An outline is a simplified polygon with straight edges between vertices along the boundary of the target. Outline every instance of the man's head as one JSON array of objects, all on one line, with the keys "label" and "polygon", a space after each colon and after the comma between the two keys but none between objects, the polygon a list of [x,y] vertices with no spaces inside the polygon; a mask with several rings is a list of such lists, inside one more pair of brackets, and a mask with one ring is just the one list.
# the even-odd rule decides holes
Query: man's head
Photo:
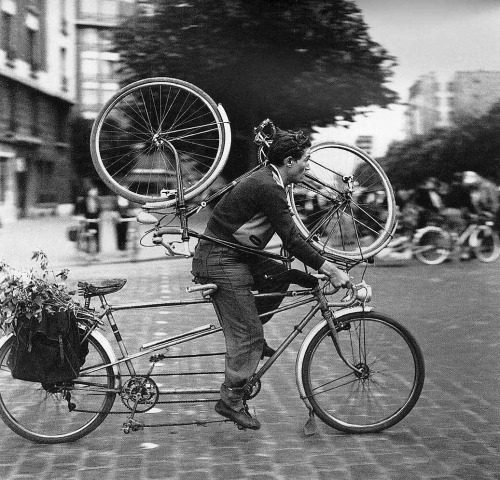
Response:
[{"label": "man's head", "polygon": [[301,131],[297,132],[289,132],[278,129],[267,154],[269,163],[278,166],[284,165],[285,161],[291,157],[292,159],[296,160],[300,159],[311,145],[310,138]]}]

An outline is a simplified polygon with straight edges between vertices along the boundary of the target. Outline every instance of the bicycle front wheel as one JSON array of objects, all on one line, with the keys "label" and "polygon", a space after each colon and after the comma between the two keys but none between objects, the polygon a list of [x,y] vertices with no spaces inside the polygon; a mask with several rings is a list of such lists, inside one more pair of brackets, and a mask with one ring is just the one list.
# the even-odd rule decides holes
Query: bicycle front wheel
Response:
[{"label": "bicycle front wheel", "polygon": [[54,384],[43,386],[39,383],[22,381],[13,379],[7,362],[14,337],[9,338],[0,349],[0,415],[7,426],[17,434],[31,441],[48,444],[72,442],[90,433],[100,425],[112,408],[116,394],[114,390],[115,375],[111,367],[94,369],[102,365],[109,364],[110,360],[105,350],[94,337],[89,336],[89,352],[79,377],[73,381],[62,384]]},{"label": "bicycle front wheel", "polygon": [[185,199],[189,200],[203,191],[216,179],[226,162],[230,147],[230,133],[229,124],[222,107],[218,107],[208,95],[196,86],[181,80],[163,77],[137,81],[121,89],[104,105],[94,122],[91,134],[91,154],[94,165],[100,177],[115,193],[140,204],[151,202],[163,202],[162,206],[174,205],[177,197],[177,176],[175,156],[170,146],[174,147],[178,155]]},{"label": "bicycle front wheel", "polygon": [[350,313],[340,319],[344,326],[338,330],[338,341],[341,352],[360,372],[354,371],[344,363],[337,353],[329,327],[325,325],[312,339],[306,349],[301,372],[305,393],[315,413],[327,424],[339,430],[350,433],[372,433],[381,431],[394,425],[400,421],[411,411],[418,399],[423,386],[425,373],[423,356],[420,347],[407,329],[388,317],[372,312]]},{"label": "bicycle front wheel", "polygon": [[388,244],[392,237],[396,222],[394,193],[388,178],[378,163],[357,147],[333,142],[324,142],[311,146],[309,168],[304,181],[289,190],[289,200],[294,216],[294,220],[304,238],[323,255],[333,260],[340,259],[362,260],[372,257]]},{"label": "bicycle front wheel", "polygon": [[480,261],[489,263],[498,259],[500,255],[500,240],[498,234],[490,227],[486,225],[478,227],[472,234],[469,242],[476,256]]},{"label": "bicycle front wheel", "polygon": [[424,228],[416,234],[414,241],[415,249],[415,255],[418,260],[425,264],[432,265],[436,265],[445,261],[451,253],[453,248],[453,242],[450,235],[438,227],[432,226]]}]

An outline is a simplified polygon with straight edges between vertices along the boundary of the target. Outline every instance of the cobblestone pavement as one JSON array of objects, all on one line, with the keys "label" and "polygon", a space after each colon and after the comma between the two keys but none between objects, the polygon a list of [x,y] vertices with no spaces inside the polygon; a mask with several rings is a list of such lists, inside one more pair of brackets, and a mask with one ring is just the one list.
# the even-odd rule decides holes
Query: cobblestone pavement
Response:
[{"label": "cobblestone pavement", "polygon": [[[318,422],[318,434],[306,437],[302,431],[308,414],[298,395],[294,379],[294,360],[301,339],[296,340],[264,377],[262,391],[251,403],[263,427],[258,432],[240,431],[231,423],[217,423],[212,425],[152,428],[126,435],[121,430],[122,416],[112,415],[94,432],[75,443],[51,446],[33,444],[19,437],[0,423],[0,478],[7,480],[31,479],[120,480],[134,479],[225,480],[241,479],[270,480],[452,479],[500,479],[500,381],[499,356],[500,264],[486,264],[473,261],[465,263],[453,262],[438,267],[426,266],[415,263],[402,267],[369,267],[365,276],[374,289],[374,304],[377,309],[398,319],[412,331],[422,346],[426,361],[426,381],[422,395],[414,410],[399,424],[382,433],[373,435],[346,435]],[[184,287],[190,284],[189,260],[176,260],[71,268],[71,278],[110,277],[122,276],[130,279],[123,290],[113,295],[114,303],[187,297]],[[116,317],[127,342],[132,344],[214,322],[210,304],[141,311],[137,314],[118,312]],[[182,418],[218,419],[211,403],[199,408],[188,405],[173,408],[167,421],[173,423]],[[266,325],[266,337],[272,346],[294,326],[296,318],[282,314]],[[209,380],[186,376],[187,384],[205,385]],[[193,359],[189,365],[191,371],[201,366],[202,360]],[[362,277],[363,269],[353,273],[356,282]],[[205,340],[192,351],[204,348],[209,340]],[[121,402],[118,398],[114,407],[119,408]]]}]

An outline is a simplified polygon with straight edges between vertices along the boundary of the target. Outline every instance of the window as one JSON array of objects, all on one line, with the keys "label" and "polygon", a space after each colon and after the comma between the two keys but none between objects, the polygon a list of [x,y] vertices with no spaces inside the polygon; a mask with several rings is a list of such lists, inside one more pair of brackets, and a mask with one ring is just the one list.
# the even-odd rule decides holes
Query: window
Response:
[{"label": "window", "polygon": [[40,117],[39,112],[40,114],[39,100],[38,95],[36,91],[32,91],[30,97],[31,103],[30,101],[31,115],[31,132],[34,137],[39,136],[40,132]]},{"label": "window", "polygon": [[37,198],[38,202],[43,203],[47,203],[54,202],[56,196],[54,193],[52,186],[52,180],[54,176],[54,162],[47,160],[41,159],[36,161],[36,167],[39,187],[38,192]]},{"label": "window", "polygon": [[5,11],[2,11],[2,48],[6,53],[7,59],[11,61],[15,58],[15,52],[12,46],[13,20],[13,15]]},{"label": "window", "polygon": [[99,12],[99,7],[98,0],[86,0],[80,2],[80,13],[84,16],[89,15],[96,16]]},{"label": "window", "polygon": [[31,75],[34,76],[36,75],[36,71],[40,68],[37,62],[37,31],[28,28],[27,34],[28,52],[28,59],[31,69]]},{"label": "window", "polygon": [[4,203],[6,199],[7,179],[7,162],[5,158],[0,158],[0,203]]},{"label": "window", "polygon": [[15,132],[17,129],[16,111],[17,95],[17,86],[13,83],[8,83],[8,89],[7,104],[9,121],[8,126],[10,132]]},{"label": "window", "polygon": [[67,52],[65,47],[61,47],[60,50],[60,72],[61,90],[66,92],[67,90],[68,92],[68,78],[66,74],[67,64]]},{"label": "window", "polygon": [[99,39],[97,30],[92,28],[86,28],[81,31],[81,37],[82,50],[87,50],[87,48],[92,49],[99,45]]},{"label": "window", "polygon": [[102,13],[107,17],[113,17],[113,18],[117,16],[119,12],[118,6],[118,2],[115,0],[102,0],[101,6],[102,8]]},{"label": "window", "polygon": [[68,24],[67,15],[66,13],[67,9],[66,0],[60,0],[60,25],[61,33],[65,34],[66,36],[68,32],[67,29]]},{"label": "window", "polygon": [[97,88],[86,88],[82,89],[82,102],[85,106],[90,107],[99,107],[99,93]]},{"label": "window", "polygon": [[82,74],[85,80],[97,80],[98,74],[98,67],[99,63],[96,58],[82,58]]},{"label": "window", "polygon": [[39,32],[40,24],[38,16],[30,12],[29,11],[26,17],[25,23],[27,30],[27,59],[30,65],[31,69],[32,76],[34,76],[36,71],[40,70],[39,53]]}]

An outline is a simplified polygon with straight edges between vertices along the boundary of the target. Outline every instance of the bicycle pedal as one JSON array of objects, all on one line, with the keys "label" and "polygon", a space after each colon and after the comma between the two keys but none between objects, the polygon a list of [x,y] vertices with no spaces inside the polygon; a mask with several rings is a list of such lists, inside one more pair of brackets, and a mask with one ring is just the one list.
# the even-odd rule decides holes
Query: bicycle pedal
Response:
[{"label": "bicycle pedal", "polygon": [[131,432],[136,432],[142,430],[144,430],[144,423],[131,419],[128,420],[128,421],[123,424],[123,432],[127,434]]}]

